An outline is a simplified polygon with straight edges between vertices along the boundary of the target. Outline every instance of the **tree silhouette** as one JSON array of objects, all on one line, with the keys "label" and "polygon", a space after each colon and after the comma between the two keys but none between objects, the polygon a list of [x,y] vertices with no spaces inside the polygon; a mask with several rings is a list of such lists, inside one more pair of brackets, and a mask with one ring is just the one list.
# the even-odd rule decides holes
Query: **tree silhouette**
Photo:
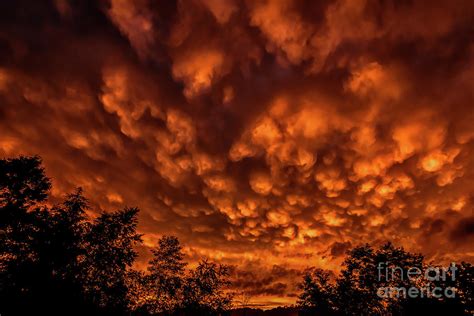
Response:
[{"label": "tree silhouette", "polygon": [[88,226],[85,210],[87,206],[87,200],[83,197],[81,189],[77,189],[74,193],[67,195],[63,203],[50,209],[44,208],[36,211],[36,234],[32,235],[30,244],[36,255],[34,266],[30,268],[29,280],[34,283],[32,287],[34,307],[41,310],[49,310],[51,305],[55,307],[58,313],[69,310],[69,306],[85,306],[82,294],[81,276],[82,268],[78,259],[87,253],[83,246],[84,236]]},{"label": "tree silhouette", "polygon": [[152,252],[153,256],[147,272],[132,270],[132,266],[137,256],[135,246],[142,241],[137,231],[137,208],[127,208],[113,212],[103,212],[93,220],[87,214],[89,204],[80,188],[65,197],[63,202],[52,207],[41,204],[46,201],[51,185],[41,165],[41,159],[35,156],[0,160],[0,314],[5,315],[24,315],[34,313],[54,315],[99,315],[142,314],[146,315],[159,313],[172,314],[199,310],[204,314],[223,311],[230,305],[230,297],[223,289],[228,284],[229,268],[203,260],[195,270],[185,270],[184,254],[177,237],[165,236],[160,239],[156,248]]},{"label": "tree silhouette", "polygon": [[142,241],[137,231],[137,208],[127,208],[113,212],[103,212],[93,220],[86,214],[89,204],[80,188],[67,195],[63,203],[50,207],[40,204],[46,201],[51,183],[44,173],[40,158],[35,156],[0,160],[0,314],[5,315],[19,315],[35,313],[46,313],[50,315],[82,315],[86,314],[101,315],[117,315],[131,313],[148,315],[157,313],[174,314],[185,312],[210,314],[220,312],[229,307],[231,298],[223,289],[228,285],[229,267],[203,260],[195,270],[185,270],[184,254],[177,237],[165,236],[160,239],[156,249],[152,250],[153,257],[146,272],[130,269],[137,256],[135,246]]},{"label": "tree silhouette", "polygon": [[136,232],[138,208],[125,208],[125,209],[110,213],[103,213],[97,218],[94,221],[85,235],[85,246],[87,250],[87,254],[81,262],[84,272],[84,288],[86,297],[92,300],[93,304],[114,314],[127,310],[127,273],[137,256],[134,246],[141,241],[141,236]]},{"label": "tree silhouette", "polygon": [[0,206],[3,211],[6,206],[14,206],[23,209],[35,203],[44,201],[47,197],[51,186],[50,180],[45,176],[44,169],[41,165],[42,161],[38,156],[28,157],[21,156],[18,158],[0,160]]},{"label": "tree silhouette", "polygon": [[[1,253],[0,260],[1,281],[2,287],[2,294],[6,293],[8,288],[11,297],[15,296],[15,290],[21,291],[27,279],[16,273],[13,273],[14,270],[33,263],[36,255],[32,248],[31,237],[39,232],[37,226],[39,209],[31,213],[30,208],[37,203],[42,202],[46,199],[47,193],[51,186],[49,179],[44,174],[44,170],[41,166],[41,161],[39,157],[21,157],[14,159],[10,159],[0,160],[0,249]],[[16,288],[9,288],[14,284]],[[6,270],[12,272],[7,274]]]},{"label": "tree silhouette", "polygon": [[[231,270],[228,266],[212,262],[206,259],[200,261],[194,269],[186,269],[185,254],[176,236],[162,236],[154,250],[146,272],[132,269],[137,256],[136,247],[142,240],[137,231],[138,208],[126,208],[112,212],[101,212],[95,219],[88,216],[91,207],[80,188],[67,195],[62,203],[51,207],[46,204],[51,183],[44,173],[39,157],[21,157],[0,160],[0,315],[27,315],[31,314],[72,315],[221,315],[231,307],[232,295],[228,289]],[[423,262],[423,255],[410,253],[389,243],[377,248],[367,245],[354,248],[347,253],[339,276],[333,276],[330,272],[319,269],[308,269],[300,286],[302,291],[298,303],[304,315],[416,315],[425,313],[459,315],[473,315],[474,267],[468,263],[458,264],[446,273],[447,278],[433,280],[421,277],[409,278],[408,271],[413,268],[426,272],[432,267]],[[381,296],[379,290],[388,287],[393,288],[456,287],[456,297],[427,297]],[[391,274],[380,273],[381,262],[385,270],[392,270]]]},{"label": "tree silhouette", "polygon": [[41,166],[41,161],[39,157],[19,157],[19,158],[0,160],[0,247],[1,252],[0,261],[0,282],[1,286],[0,305],[6,312],[10,312],[9,307],[23,306],[24,299],[33,300],[37,298],[34,289],[39,286],[40,279],[45,274],[37,274],[39,270],[44,269],[44,265],[39,264],[39,238],[49,223],[42,215],[43,211],[34,204],[44,201],[47,197],[47,193],[51,186],[49,179],[44,174],[44,170]]},{"label": "tree silhouette", "polygon": [[458,296],[462,307],[463,306],[464,310],[467,315],[474,315],[474,267],[471,263],[463,262],[461,264],[457,265],[459,273],[457,278],[455,278],[455,282],[454,286],[459,290]]},{"label": "tree silhouette", "polygon": [[[471,264],[463,262],[454,266],[455,270],[454,275],[451,269],[446,270],[446,277],[431,281],[426,284],[433,288],[436,287],[443,289],[450,287],[456,288],[456,296],[447,298],[443,295],[437,298],[410,299],[403,302],[400,310],[402,315],[408,315],[424,313],[459,315],[474,315],[474,300],[473,296],[474,284],[474,270]],[[440,271],[445,268],[431,265],[431,267],[440,269]]]},{"label": "tree silhouette", "polygon": [[207,260],[202,260],[198,265],[195,270],[191,271],[185,282],[184,291],[184,298],[183,311],[187,312],[191,314],[212,315],[221,313],[230,307],[232,300],[232,294],[226,293],[225,288],[230,285],[229,277],[230,275],[230,269],[228,266],[211,262]]},{"label": "tree silhouette", "polygon": [[136,231],[138,209],[127,209],[113,213],[103,213],[93,222],[85,215],[88,204],[80,189],[66,196],[65,202],[50,208],[38,203],[46,201],[48,191],[51,186],[38,157],[19,157],[19,158],[0,160],[0,206],[1,226],[0,285],[0,313],[7,315],[20,315],[34,313],[47,313],[52,315],[115,314],[126,313],[126,271],[134,261],[136,254],[132,247],[141,240]]},{"label": "tree silhouette", "polygon": [[381,299],[377,292],[379,287],[403,287],[408,288],[414,285],[406,274],[386,277],[386,273],[382,273],[379,269],[379,263],[383,265],[384,270],[394,268],[395,273],[405,273],[412,267],[423,268],[423,257],[418,254],[414,254],[404,251],[403,248],[396,248],[391,243],[387,243],[378,249],[374,249],[368,245],[357,247],[351,250],[343,264],[343,269],[340,277],[337,282],[338,304],[338,308],[351,315],[360,315],[366,313],[377,315],[382,314],[388,309],[392,309],[398,306],[397,299],[391,298]]},{"label": "tree silhouette", "polygon": [[182,303],[182,291],[184,280],[185,269],[184,255],[178,239],[173,236],[164,236],[159,239],[157,247],[152,250],[153,258],[149,263],[148,269],[149,273],[145,278],[150,298],[148,304],[151,311],[155,313],[160,312],[165,312],[171,314],[181,307]]},{"label": "tree silhouette", "polygon": [[222,312],[230,307],[232,296],[225,290],[229,283],[229,277],[230,271],[228,266],[214,263],[203,259],[194,270],[185,270],[184,254],[178,239],[173,236],[164,236],[159,239],[156,249],[152,250],[153,258],[149,263],[147,273],[135,273],[131,276],[132,300],[135,312],[142,313],[170,315],[214,315]]},{"label": "tree silhouette", "polygon": [[[457,266],[460,275],[452,281],[448,276],[447,281],[433,281],[424,277],[427,267],[423,262],[423,256],[407,252],[402,248],[394,247],[390,242],[375,250],[369,245],[357,247],[349,251],[345,260],[342,265],[341,273],[335,280],[331,280],[329,272],[318,269],[311,269],[307,271],[300,286],[302,290],[298,303],[303,312],[311,315],[315,313],[319,315],[415,315],[427,313],[457,315],[472,314],[472,307],[473,273],[472,266],[464,263]],[[437,286],[444,288],[451,285],[457,289],[458,298],[430,297],[426,294],[422,297],[412,297],[399,294],[381,295],[380,290],[389,289],[404,289],[415,288],[421,292],[423,287],[432,288]],[[418,269],[421,273],[416,277],[408,277],[409,270]]]},{"label": "tree silhouette", "polygon": [[331,281],[331,273],[322,269],[311,268],[306,271],[303,278],[303,282],[298,286],[302,290],[302,294],[299,297],[298,303],[304,314],[310,314],[314,311],[316,311],[322,315],[331,315],[335,309],[333,299],[336,293],[334,284]]}]

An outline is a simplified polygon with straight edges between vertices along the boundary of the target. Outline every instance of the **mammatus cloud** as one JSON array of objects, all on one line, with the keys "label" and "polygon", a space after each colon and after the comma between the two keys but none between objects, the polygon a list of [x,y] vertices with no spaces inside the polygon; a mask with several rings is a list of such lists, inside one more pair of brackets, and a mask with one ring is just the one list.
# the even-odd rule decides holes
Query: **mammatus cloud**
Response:
[{"label": "mammatus cloud", "polygon": [[294,303],[299,270],[312,265],[336,270],[345,250],[362,242],[379,243],[390,240],[439,262],[473,260],[474,142],[474,41],[474,7],[472,1],[286,1],[146,1],[115,0],[93,4],[63,0],[40,3],[12,2],[0,4],[0,155],[40,154],[54,183],[54,199],[81,185],[97,210],[136,205],[141,208],[140,230],[144,235],[141,264],[147,261],[146,247],[153,247],[161,234],[175,234],[183,241],[190,259],[207,256],[236,266],[236,289],[250,293],[253,303],[272,304]]}]

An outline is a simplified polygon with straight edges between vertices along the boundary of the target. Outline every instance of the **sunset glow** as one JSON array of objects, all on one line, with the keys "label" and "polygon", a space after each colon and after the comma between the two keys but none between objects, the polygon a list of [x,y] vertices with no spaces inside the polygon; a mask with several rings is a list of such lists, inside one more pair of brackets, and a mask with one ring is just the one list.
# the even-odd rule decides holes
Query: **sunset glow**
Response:
[{"label": "sunset glow", "polygon": [[96,212],[131,206],[140,208],[138,231],[144,235],[136,268],[144,268],[158,239],[165,234],[177,236],[191,265],[203,256],[235,267],[233,290],[251,295],[250,303],[265,308],[295,303],[303,270],[311,265],[337,272],[346,250],[366,242],[377,246],[389,240],[438,263],[474,261],[474,1],[382,1],[360,0],[311,1],[295,0],[255,1],[225,0],[112,0],[96,2],[60,0],[1,4],[11,12],[0,19],[0,158],[28,155],[41,155],[47,175],[53,179],[52,203],[80,185]]}]

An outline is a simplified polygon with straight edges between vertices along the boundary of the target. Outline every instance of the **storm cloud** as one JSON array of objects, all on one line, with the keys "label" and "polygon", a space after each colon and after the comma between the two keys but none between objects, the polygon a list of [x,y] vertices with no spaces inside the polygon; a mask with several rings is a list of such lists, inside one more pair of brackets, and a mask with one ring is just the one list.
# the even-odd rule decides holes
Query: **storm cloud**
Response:
[{"label": "storm cloud", "polygon": [[53,178],[53,198],[57,200],[77,186],[81,186],[97,211],[138,205],[144,245],[139,265],[147,261],[146,248],[152,247],[163,233],[179,236],[191,261],[205,256],[237,267],[236,288],[246,288],[256,302],[293,303],[298,271],[312,265],[336,271],[344,251],[350,246],[368,242],[378,244],[388,240],[439,262],[473,260],[474,146],[474,1],[379,1],[373,0],[276,1],[200,0],[178,1],[75,1],[5,1],[0,4],[0,155],[4,157],[37,154],[43,158],[47,174]]}]

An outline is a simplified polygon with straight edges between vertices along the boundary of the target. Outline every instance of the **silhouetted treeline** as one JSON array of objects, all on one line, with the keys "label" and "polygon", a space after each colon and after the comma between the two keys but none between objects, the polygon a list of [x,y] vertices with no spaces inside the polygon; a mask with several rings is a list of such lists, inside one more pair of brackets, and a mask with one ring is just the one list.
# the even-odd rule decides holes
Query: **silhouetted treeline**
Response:
[{"label": "silhouetted treeline", "polygon": [[426,264],[422,255],[410,253],[401,248],[394,247],[390,242],[376,249],[368,245],[357,247],[349,251],[344,261],[340,275],[336,277],[329,271],[318,269],[308,269],[300,286],[303,291],[298,300],[302,315],[474,315],[474,269],[471,264],[463,262],[447,269]]},{"label": "silhouetted treeline", "polygon": [[147,272],[136,271],[131,268],[137,256],[135,246],[141,242],[141,236],[136,232],[138,208],[127,208],[113,212],[103,213],[93,219],[86,215],[88,204],[80,188],[68,195],[61,204],[49,208],[45,203],[52,184],[45,174],[39,157],[21,157],[0,160],[0,315],[123,315],[127,314],[148,315],[158,314],[169,315],[217,315],[230,307],[231,297],[224,289],[228,285],[229,267],[202,260],[195,270],[187,270],[180,244],[177,238],[168,236],[162,237],[153,253]]},{"label": "silhouetted treeline", "polygon": [[[188,269],[180,243],[176,237],[164,236],[158,242],[146,271],[133,270],[132,266],[137,256],[135,246],[141,242],[141,236],[137,232],[137,208],[127,208],[113,212],[102,213],[93,218],[87,216],[88,204],[80,188],[68,195],[62,203],[51,207],[46,204],[51,183],[45,174],[39,157],[21,157],[0,160],[0,315],[217,315],[230,314],[232,295],[227,291],[230,271],[228,266],[201,260],[195,269]],[[349,251],[338,276],[320,269],[309,269],[305,274],[297,307],[281,308],[266,312],[249,309],[233,310],[233,315],[355,315],[474,315],[474,269],[470,263],[462,263],[445,272],[445,277],[432,280],[422,275],[432,267],[424,262],[423,256],[408,252],[389,243],[377,249],[367,245]],[[456,290],[454,298],[449,295],[416,297],[381,295],[380,289],[394,288],[398,291],[412,289],[435,288]],[[420,273],[416,278],[407,276],[410,270]]]},{"label": "silhouetted treeline", "polygon": [[284,307],[277,307],[269,310],[265,310],[252,308],[243,308],[235,309],[231,311],[229,316],[299,316],[299,311],[298,307],[290,306],[286,306]]}]

